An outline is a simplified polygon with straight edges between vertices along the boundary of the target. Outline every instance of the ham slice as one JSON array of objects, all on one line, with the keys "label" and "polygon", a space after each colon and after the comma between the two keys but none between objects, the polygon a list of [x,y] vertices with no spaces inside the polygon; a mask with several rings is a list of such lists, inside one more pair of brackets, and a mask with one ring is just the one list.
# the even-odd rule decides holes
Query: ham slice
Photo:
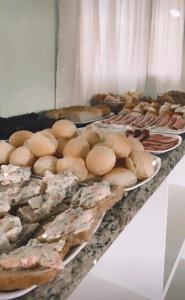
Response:
[{"label": "ham slice", "polygon": [[146,140],[149,141],[164,143],[171,143],[177,141],[177,139],[173,137],[166,136],[159,134],[153,134]]},{"label": "ham slice", "polygon": [[181,118],[177,119],[175,123],[170,127],[173,129],[177,129],[175,130],[184,129],[185,127],[185,119],[181,119],[183,118],[179,119]]},{"label": "ham slice", "polygon": [[169,127],[173,126],[173,123],[174,125],[177,119],[177,117],[172,115],[169,120],[167,124],[166,123],[166,127],[171,128]]},{"label": "ham slice", "polygon": [[167,150],[173,147],[178,143],[178,139],[173,137],[170,137],[159,134],[153,134],[146,140],[142,142],[145,149],[145,150],[152,151],[162,151]]},{"label": "ham slice", "polygon": [[140,122],[138,122],[137,126],[140,128],[145,127],[148,121],[152,121],[151,120],[152,115],[148,113],[144,116],[146,117]]},{"label": "ham slice", "polygon": [[170,117],[165,115],[166,116],[163,116],[161,120],[157,125],[157,126],[161,127],[165,126],[168,122]]}]

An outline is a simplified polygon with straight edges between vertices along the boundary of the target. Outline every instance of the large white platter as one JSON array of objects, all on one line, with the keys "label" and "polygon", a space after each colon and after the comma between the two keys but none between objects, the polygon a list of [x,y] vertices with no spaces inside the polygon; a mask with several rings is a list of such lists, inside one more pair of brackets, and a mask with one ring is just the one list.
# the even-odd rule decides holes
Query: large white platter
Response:
[{"label": "large white platter", "polygon": [[[163,135],[167,137],[173,137],[177,139],[178,141],[176,145],[172,147],[165,150],[152,150],[154,151],[150,150],[144,150],[151,153],[154,154],[158,155],[166,153],[175,149],[181,145],[182,141],[182,137],[178,135],[167,134],[161,133]],[[154,132],[151,132],[151,135],[154,134]],[[160,132],[155,132],[155,133],[159,133]]]},{"label": "large white platter", "polygon": [[[104,124],[103,122],[99,121],[95,122],[95,124],[101,128],[109,129],[117,131],[124,131],[130,129],[141,129],[139,130],[145,129],[143,128],[138,128],[134,126],[130,125],[114,124]],[[149,130],[152,132],[156,132],[166,134],[180,135],[185,133],[185,127],[184,129],[180,129],[178,130],[172,129],[165,127],[147,126],[149,127],[144,128]]]},{"label": "large white platter", "polygon": [[124,189],[127,191],[127,192],[133,190],[142,186],[148,182],[153,178],[156,176],[159,171],[161,167],[161,158],[157,157],[158,156],[153,156],[153,163],[155,168],[154,168],[155,170],[153,175],[147,179],[139,182],[139,183],[136,184],[131,187],[127,188]]},{"label": "large white platter", "polygon": [[99,117],[92,119],[88,121],[80,122],[73,122],[77,125],[87,125],[93,122],[99,121],[110,117],[113,115],[114,115],[114,113],[110,113],[109,115],[103,117]]},{"label": "large white platter", "polygon": [[149,127],[148,129],[153,132],[155,132],[167,134],[173,134],[180,135],[185,133],[185,129],[182,129],[176,130],[165,127],[156,127],[152,126],[154,127]]},{"label": "large white platter", "polygon": [[[37,287],[36,285],[35,285],[31,287],[26,289],[19,290],[7,292],[0,292],[0,300],[8,300],[17,298],[24,295],[28,293]],[[87,244],[87,242],[85,242],[80,245],[75,247],[70,250],[63,262],[64,266],[65,266],[74,259],[77,255]],[[101,223],[104,216],[105,215],[103,215],[96,227],[93,234],[95,234],[95,233],[99,227]]]}]

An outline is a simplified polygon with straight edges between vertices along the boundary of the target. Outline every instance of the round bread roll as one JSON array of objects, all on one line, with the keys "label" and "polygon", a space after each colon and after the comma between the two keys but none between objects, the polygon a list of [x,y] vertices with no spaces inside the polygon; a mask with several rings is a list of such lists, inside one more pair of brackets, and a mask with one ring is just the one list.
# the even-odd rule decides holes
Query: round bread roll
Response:
[{"label": "round bread roll", "polygon": [[85,159],[87,155],[90,150],[90,147],[88,143],[84,138],[80,137],[76,137],[68,141],[64,147],[63,151],[63,155],[66,156],[76,157],[80,157]]},{"label": "round bread roll", "polygon": [[53,135],[52,130],[51,128],[46,128],[46,129],[39,131],[37,131],[43,133],[44,132],[49,133]]},{"label": "round bread roll", "polygon": [[90,173],[92,173],[96,175],[103,175],[110,171],[115,165],[116,161],[116,157],[114,151],[108,147],[104,146],[100,146],[92,149],[88,154],[86,160],[87,167]]},{"label": "round bread roll", "polygon": [[28,147],[33,154],[37,157],[40,157],[54,154],[56,151],[58,146],[58,142],[57,141],[53,135],[47,131],[41,131],[43,132],[38,132],[32,135],[30,139],[28,141]]},{"label": "round bread roll", "polygon": [[65,156],[64,158],[58,160],[57,163],[57,171],[58,173],[63,171],[68,170],[72,172],[73,174],[77,176],[80,181],[82,181],[86,180],[88,173],[88,171],[85,164],[84,160],[81,158],[77,158]]},{"label": "round bread roll", "polygon": [[85,130],[82,134],[81,136],[83,136],[87,141],[91,147],[95,145],[96,144],[101,143],[101,142],[103,139],[103,134],[99,128],[97,126],[93,125],[88,125],[90,126],[87,126]]},{"label": "round bread roll", "polygon": [[10,136],[9,141],[10,144],[15,147],[19,147],[23,145],[26,140],[30,138],[33,134],[31,131],[24,130],[20,130],[20,131],[15,132]]},{"label": "round bread roll", "polygon": [[108,147],[105,143],[101,142],[103,143],[98,143],[93,146],[93,148],[99,147],[102,146]]},{"label": "round bread roll", "polygon": [[8,164],[10,155],[11,153],[14,149],[14,147],[8,143],[4,141],[0,141],[0,164]]},{"label": "round bread roll", "polygon": [[105,136],[104,143],[108,146],[112,148],[118,158],[123,158],[128,157],[131,152],[131,145],[129,139],[124,135],[120,133],[112,132],[108,133],[106,133]]},{"label": "round bread roll", "polygon": [[61,137],[62,138],[57,138],[58,146],[56,152],[57,153],[55,153],[58,158],[62,158],[63,157],[63,153],[64,147],[69,140],[69,139]]},{"label": "round bread roll", "polygon": [[129,187],[137,183],[137,178],[135,174],[134,174],[129,170],[125,168],[117,167],[115,168],[114,168],[108,173],[103,177],[103,180],[108,182],[113,185],[117,185],[125,187]]},{"label": "round bread roll", "polygon": [[136,138],[130,137],[127,138],[129,139],[131,146],[133,152],[133,150],[144,151],[144,147],[142,143]]},{"label": "round bread roll", "polygon": [[94,181],[97,180],[95,181],[101,180],[101,177],[98,177],[97,175],[90,173],[88,173],[86,180],[87,181]]},{"label": "round bread roll", "polygon": [[154,171],[153,158],[151,154],[147,153],[148,152],[133,150],[135,151],[132,151],[130,156],[129,157],[125,159],[125,164],[126,168],[127,168],[136,175],[137,178],[142,180],[148,178],[153,175]]},{"label": "round bread roll", "polygon": [[56,122],[55,122],[52,127],[52,131],[55,137],[58,138],[62,137],[67,138],[72,138],[76,132],[77,129],[75,124],[72,121],[68,120],[60,120]]},{"label": "round bread roll", "polygon": [[57,158],[53,156],[43,156],[45,157],[40,157],[35,163],[33,169],[34,173],[39,176],[44,176],[44,175],[47,169],[48,170],[52,172],[52,173],[56,173],[56,170]]},{"label": "round bread roll", "polygon": [[9,163],[12,164],[20,166],[31,167],[32,167],[36,159],[36,158],[27,147],[23,146],[16,148],[10,155]]}]

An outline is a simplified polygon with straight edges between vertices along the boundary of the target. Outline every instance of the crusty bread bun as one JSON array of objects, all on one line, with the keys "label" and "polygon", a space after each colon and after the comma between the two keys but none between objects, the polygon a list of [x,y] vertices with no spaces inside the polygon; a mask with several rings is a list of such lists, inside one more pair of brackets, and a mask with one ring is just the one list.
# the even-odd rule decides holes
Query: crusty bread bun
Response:
[{"label": "crusty bread bun", "polygon": [[103,146],[99,146],[92,149],[88,154],[86,160],[87,167],[90,173],[92,173],[96,175],[103,175],[110,171],[114,166],[116,161],[116,157],[114,151],[108,147]]},{"label": "crusty bread bun", "polygon": [[88,173],[86,180],[87,181],[96,181],[101,180],[101,177],[98,177],[97,175],[90,173]]},{"label": "crusty bread bun", "polygon": [[69,140],[69,139],[61,137],[59,138],[57,138],[58,144],[58,146],[55,154],[58,158],[62,158],[63,157],[63,153],[64,147]]},{"label": "crusty bread bun", "polygon": [[57,158],[53,156],[43,156],[45,157],[40,157],[35,163],[33,167],[33,170],[36,175],[40,176],[44,176],[44,175],[47,169],[48,170],[53,173],[56,173],[56,170]]},{"label": "crusty bread bun", "polygon": [[0,141],[0,164],[7,164],[9,162],[9,158],[11,153],[14,149],[14,147],[8,143],[4,141]]},{"label": "crusty bread bun", "polygon": [[82,158],[78,158],[65,156],[57,161],[57,172],[59,173],[64,171],[67,170],[71,171],[73,174],[77,176],[80,181],[82,181],[86,180],[88,173],[88,171],[85,164],[84,160]]},{"label": "crusty bread bun", "polygon": [[112,132],[108,132],[110,133],[106,133],[105,136],[104,143],[108,146],[112,148],[118,158],[123,158],[128,157],[131,151],[131,145],[129,139],[124,135],[120,133]]},{"label": "crusty bread bun", "polygon": [[25,141],[33,135],[34,134],[30,131],[24,130],[19,130],[21,131],[14,132],[9,138],[9,142],[12,146],[17,147],[19,147],[23,145]]},{"label": "crusty bread bun", "polygon": [[75,124],[72,121],[68,120],[60,120],[56,122],[55,122],[52,127],[52,131],[55,137],[58,138],[62,137],[67,138],[72,138],[76,132],[77,129]]},{"label": "crusty bread bun", "polygon": [[87,141],[91,147],[98,143],[102,143],[100,142],[102,141],[104,136],[101,130],[101,129],[94,125],[89,125],[89,127],[88,125],[84,131],[81,136],[83,136]]},{"label": "crusty bread bun", "polygon": [[133,150],[144,151],[144,147],[142,143],[136,138],[130,137],[127,138],[129,139],[131,146],[133,152]]},{"label": "crusty bread bun", "polygon": [[135,151],[132,151],[129,157],[125,159],[125,164],[127,168],[137,176],[137,178],[142,180],[147,178],[153,175],[154,171],[153,158],[151,154],[147,153],[148,152],[133,150]]},{"label": "crusty bread bun", "polygon": [[103,143],[98,143],[93,146],[93,148],[99,147],[102,146],[108,147],[105,143],[101,142]]},{"label": "crusty bread bun", "polygon": [[68,141],[64,147],[63,151],[63,155],[65,156],[80,157],[85,159],[87,155],[90,150],[90,147],[88,143],[84,138],[80,137],[75,137],[77,138],[72,138],[72,139]]},{"label": "crusty bread bun", "polygon": [[113,185],[117,185],[125,187],[129,187],[137,183],[137,179],[136,175],[129,170],[125,168],[117,167],[115,167],[108,173],[103,177],[103,180],[108,182]]},{"label": "crusty bread bun", "polygon": [[27,147],[23,146],[16,148],[10,155],[9,163],[12,164],[20,166],[31,167],[32,167],[36,159],[36,158]]},{"label": "crusty bread bun", "polygon": [[38,132],[44,133],[43,132],[49,133],[53,135],[52,130],[51,128],[47,128]]},{"label": "crusty bread bun", "polygon": [[28,141],[28,147],[33,154],[38,157],[49,155],[51,155],[55,153],[57,149],[58,145],[58,143],[54,136],[51,133],[47,131],[41,131],[43,132],[38,132],[32,135],[30,139]]}]

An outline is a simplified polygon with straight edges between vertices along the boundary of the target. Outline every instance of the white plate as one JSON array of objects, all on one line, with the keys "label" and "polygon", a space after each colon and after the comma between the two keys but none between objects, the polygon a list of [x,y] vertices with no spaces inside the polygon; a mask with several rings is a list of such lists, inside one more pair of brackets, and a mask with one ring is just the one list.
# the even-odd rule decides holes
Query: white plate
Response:
[{"label": "white plate", "polygon": [[185,129],[182,129],[176,130],[164,127],[149,127],[149,130],[153,132],[164,133],[169,134],[173,134],[180,135],[185,133]]},{"label": "white plate", "polygon": [[92,119],[88,121],[80,122],[73,122],[77,125],[86,125],[90,123],[105,119],[111,117],[113,114],[114,116],[114,113],[110,113],[109,115],[103,117],[99,117]]},{"label": "white plate", "polygon": [[[155,154],[163,154],[175,149],[181,145],[182,141],[182,137],[178,135],[166,134],[164,134],[160,133],[163,135],[167,137],[173,137],[177,139],[178,141],[176,145],[172,147],[165,150],[157,151],[158,150],[154,151],[150,150],[145,150],[145,151]],[[154,132],[151,132],[151,135],[154,134]],[[155,132],[155,133],[159,133],[160,132]]]},{"label": "white plate", "polygon": [[109,129],[119,131],[124,131],[130,129],[132,130],[137,129],[141,129],[139,130],[146,129],[152,131],[150,132],[155,132],[167,134],[173,134],[180,135],[185,133],[185,129],[180,129],[178,130],[172,129],[165,127],[159,127],[151,126],[144,128],[138,128],[134,126],[130,125],[109,124],[105,124],[100,121],[95,122],[95,124],[101,128]]},{"label": "white plate", "polygon": [[26,289],[13,291],[7,292],[0,292],[0,300],[5,300],[14,299],[18,297],[22,296],[26,294],[32,290],[36,288],[36,286],[32,286],[32,287]]},{"label": "white plate", "polygon": [[[35,285],[31,287],[26,289],[19,290],[7,292],[0,292],[0,300],[5,300],[14,299],[18,297],[22,296],[28,293],[32,290],[36,288],[37,286]],[[64,266],[65,266],[74,259],[77,255],[87,244],[87,242],[85,242],[80,245],[73,248],[66,257],[63,262]],[[96,227],[93,234],[95,234],[95,233],[99,227],[103,219],[104,215],[103,215]]]},{"label": "white plate", "polygon": [[140,187],[148,182],[153,178],[156,176],[159,171],[161,167],[161,159],[159,157],[153,156],[153,160],[155,168],[154,174],[150,177],[147,179],[142,181],[131,187],[127,188],[125,188],[126,191],[130,191]]}]

